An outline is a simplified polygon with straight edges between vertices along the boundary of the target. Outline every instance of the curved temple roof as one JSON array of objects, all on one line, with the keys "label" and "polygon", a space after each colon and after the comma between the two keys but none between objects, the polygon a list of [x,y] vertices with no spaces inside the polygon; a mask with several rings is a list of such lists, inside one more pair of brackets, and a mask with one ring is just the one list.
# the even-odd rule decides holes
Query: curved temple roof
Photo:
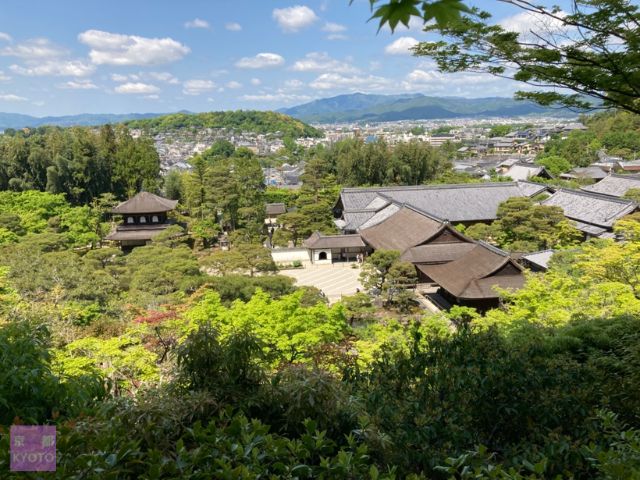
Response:
[{"label": "curved temple roof", "polygon": [[149,192],[141,192],[130,199],[117,205],[111,212],[115,214],[133,214],[156,213],[168,212],[176,208],[178,201],[164,198]]},{"label": "curved temple roof", "polygon": [[471,251],[451,262],[438,265],[417,265],[417,268],[427,275],[441,287],[457,298],[472,300],[497,298],[499,294],[495,291],[496,287],[504,289],[508,288],[517,289],[522,287],[525,281],[521,268],[505,253],[480,241]]}]

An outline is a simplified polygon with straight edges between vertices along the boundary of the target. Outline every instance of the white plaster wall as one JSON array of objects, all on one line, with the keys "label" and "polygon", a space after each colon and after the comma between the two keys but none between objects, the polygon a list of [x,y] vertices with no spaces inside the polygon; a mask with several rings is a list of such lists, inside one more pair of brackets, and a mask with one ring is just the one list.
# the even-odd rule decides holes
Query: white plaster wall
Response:
[{"label": "white plaster wall", "polygon": [[284,264],[291,263],[295,261],[308,262],[310,261],[310,256],[309,251],[305,248],[277,248],[271,250],[272,260],[277,264]]}]

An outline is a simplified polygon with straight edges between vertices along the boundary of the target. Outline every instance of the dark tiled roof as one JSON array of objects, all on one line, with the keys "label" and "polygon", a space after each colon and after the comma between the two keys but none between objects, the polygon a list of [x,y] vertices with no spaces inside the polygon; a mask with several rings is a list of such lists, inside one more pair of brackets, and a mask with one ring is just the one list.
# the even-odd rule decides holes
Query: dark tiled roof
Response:
[{"label": "dark tiled roof", "polygon": [[170,200],[148,192],[141,192],[130,199],[117,205],[112,211],[112,213],[119,214],[133,214],[156,213],[166,212],[173,210],[178,202],[177,200]]},{"label": "dark tiled roof", "polygon": [[549,262],[555,251],[550,249],[541,251],[529,253],[522,255],[522,259],[547,271]]},{"label": "dark tiled roof", "polygon": [[617,220],[624,216],[633,212],[638,207],[633,201],[620,199],[610,196],[583,191],[564,189],[560,189],[548,198],[542,201],[540,204],[558,206],[562,208],[565,216],[575,221],[592,225],[606,229],[610,229]]},{"label": "dark tiled roof", "polygon": [[[437,218],[456,222],[492,220],[496,218],[497,209],[499,204],[511,197],[531,197],[547,189],[545,186],[529,182],[501,182],[497,183],[487,183],[444,185],[433,185],[357,188],[344,188],[341,193],[341,200],[344,218],[353,229],[357,228],[372,217],[377,208],[366,208],[370,205],[377,207],[374,201],[377,197],[385,197],[398,204],[408,205]],[[357,212],[361,218],[348,218],[351,212]]]},{"label": "dark tiled roof", "polygon": [[417,268],[434,280],[439,286],[454,296],[461,299],[490,299],[499,297],[494,287],[519,289],[524,285],[524,277],[520,267],[507,255],[498,249],[490,248],[482,243],[478,243],[471,251],[451,262],[438,265],[417,265]]},{"label": "dark tiled roof", "polygon": [[104,238],[107,240],[117,241],[128,240],[150,240],[167,228],[171,224],[158,224],[156,225],[143,225],[127,226],[123,225],[118,227]]},{"label": "dark tiled roof", "polygon": [[308,239],[304,241],[304,246],[310,249],[335,248],[345,248],[364,247],[366,246],[359,234],[345,235],[324,235],[316,231]]},{"label": "dark tiled roof", "polygon": [[369,221],[372,217],[376,215],[376,211],[359,210],[354,211],[346,212],[342,215],[346,224],[342,227],[345,230],[356,230],[362,225]]},{"label": "dark tiled roof", "polygon": [[402,207],[394,203],[391,203],[378,211],[366,221],[359,226],[358,229],[365,229],[377,225],[382,222],[386,219],[398,212]]},{"label": "dark tiled roof", "polygon": [[286,213],[286,207],[284,203],[268,203],[265,205],[266,213],[266,214],[271,216],[276,215],[280,215]]},{"label": "dark tiled roof", "polygon": [[582,190],[618,197],[623,197],[629,189],[640,189],[640,176],[632,175],[623,175],[611,174],[595,184],[583,187]]},{"label": "dark tiled roof", "polygon": [[601,168],[597,166],[591,166],[587,167],[579,167],[572,169],[569,173],[561,174],[560,177],[571,178],[587,178],[599,180],[605,178],[608,174]]}]

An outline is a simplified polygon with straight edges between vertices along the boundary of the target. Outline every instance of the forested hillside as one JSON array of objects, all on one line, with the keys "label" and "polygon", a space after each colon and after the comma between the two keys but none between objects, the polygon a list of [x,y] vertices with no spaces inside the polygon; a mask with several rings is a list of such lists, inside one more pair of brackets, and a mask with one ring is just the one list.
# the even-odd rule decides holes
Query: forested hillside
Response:
[{"label": "forested hillside", "polygon": [[545,145],[544,154],[539,157],[556,157],[566,160],[571,167],[580,166],[584,167],[598,160],[598,152],[604,149],[607,154],[629,160],[636,159],[640,151],[640,116],[620,111],[608,111],[583,118],[588,130],[571,132],[566,138],[559,138],[553,139]]},{"label": "forested hillside", "polygon": [[312,127],[281,113],[266,111],[248,111],[239,110],[235,111],[195,113],[176,113],[149,119],[137,120],[127,122],[128,127],[144,129],[154,133],[167,130],[186,128],[199,128],[226,129],[239,132],[250,132],[264,134],[274,134],[279,132],[284,137],[296,138],[303,137],[319,137],[323,134],[318,130]]}]

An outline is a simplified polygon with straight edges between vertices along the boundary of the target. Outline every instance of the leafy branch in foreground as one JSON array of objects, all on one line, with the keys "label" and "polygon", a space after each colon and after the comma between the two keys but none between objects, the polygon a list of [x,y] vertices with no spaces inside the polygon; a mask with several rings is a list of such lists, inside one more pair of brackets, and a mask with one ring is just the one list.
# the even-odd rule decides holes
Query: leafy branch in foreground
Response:
[{"label": "leafy branch in foreground", "polygon": [[[461,0],[438,0],[434,1],[412,0],[392,0],[388,3],[379,5],[380,0],[369,0],[373,14],[370,20],[375,18],[379,20],[379,30],[387,23],[393,32],[400,22],[409,28],[409,22],[412,16],[422,17],[425,22],[434,21],[440,26],[444,26],[460,19],[461,13],[472,13],[472,10]],[[353,4],[353,0],[349,1]]]},{"label": "leafy branch in foreground", "polygon": [[528,27],[516,31],[500,24],[493,24],[490,13],[469,7],[462,2],[454,0],[434,2],[418,0],[393,0],[384,2],[370,0],[374,12],[372,18],[380,18],[380,28],[387,24],[393,30],[401,23],[407,27],[412,16],[424,20],[426,31],[441,33],[443,40],[431,42],[422,42],[414,47],[414,55],[434,58],[440,71],[448,73],[461,72],[485,73],[522,82],[534,88],[516,92],[516,98],[530,100],[546,106],[558,105],[576,109],[590,109],[614,107],[640,114],[640,13],[637,5],[626,0],[582,0],[571,2],[571,10],[565,11],[558,7],[547,8],[524,0],[497,0],[503,3],[522,10]]}]

